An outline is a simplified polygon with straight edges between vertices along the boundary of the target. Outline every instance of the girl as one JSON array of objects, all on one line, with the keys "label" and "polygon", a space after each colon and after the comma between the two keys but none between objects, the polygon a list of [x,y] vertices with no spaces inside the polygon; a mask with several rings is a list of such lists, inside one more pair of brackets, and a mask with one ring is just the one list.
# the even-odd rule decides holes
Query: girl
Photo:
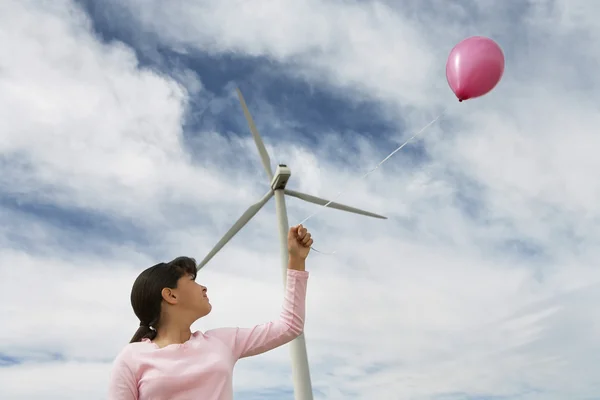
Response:
[{"label": "girl", "polygon": [[287,273],[287,287],[282,310],[279,320],[250,328],[221,328],[202,333],[198,331],[192,333],[190,327],[195,321],[209,313],[212,308],[207,295],[207,288],[196,283],[196,263],[192,258],[180,257],[168,263],[162,263],[152,266],[141,273],[134,283],[131,294],[132,307],[141,324],[129,343],[116,358],[110,379],[109,400],[229,400],[233,398],[232,379],[233,368],[238,359],[263,353],[288,343],[300,335],[304,329],[305,299],[308,273],[305,269],[305,262],[313,242],[311,235],[301,224],[290,229],[288,235],[289,262]]}]

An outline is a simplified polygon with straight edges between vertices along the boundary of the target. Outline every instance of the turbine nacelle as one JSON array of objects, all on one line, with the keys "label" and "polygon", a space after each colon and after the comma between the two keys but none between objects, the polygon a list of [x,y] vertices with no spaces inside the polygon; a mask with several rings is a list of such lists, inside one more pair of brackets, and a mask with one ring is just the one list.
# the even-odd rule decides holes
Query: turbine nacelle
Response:
[{"label": "turbine nacelle", "polygon": [[284,190],[291,176],[291,169],[283,164],[279,164],[276,169],[275,173],[270,185],[272,190]]}]

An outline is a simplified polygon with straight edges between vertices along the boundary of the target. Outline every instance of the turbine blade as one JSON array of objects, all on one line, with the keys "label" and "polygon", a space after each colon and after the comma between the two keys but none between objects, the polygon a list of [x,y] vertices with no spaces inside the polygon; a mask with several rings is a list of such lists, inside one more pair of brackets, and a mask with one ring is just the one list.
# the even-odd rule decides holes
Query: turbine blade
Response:
[{"label": "turbine blade", "polygon": [[198,265],[197,269],[199,270],[210,261],[213,256],[230,241],[232,237],[244,227],[251,219],[271,198],[275,193],[271,190],[260,200],[256,203],[250,206],[244,213],[235,223],[230,229],[213,248],[207,255]]},{"label": "turbine blade", "polygon": [[381,219],[387,219],[387,217],[383,216],[367,211],[345,205],[339,203],[331,202],[331,203],[327,200],[293,190],[285,189],[284,191],[287,195],[298,198],[305,201],[324,206],[324,205],[328,204],[327,207],[344,211],[376,218]]},{"label": "turbine blade", "polygon": [[273,175],[270,158],[263,141],[256,127],[252,117],[249,111],[244,98],[239,88],[236,88],[240,102],[246,119],[249,126],[259,153],[261,158],[261,161],[266,172],[270,180],[272,181]]}]

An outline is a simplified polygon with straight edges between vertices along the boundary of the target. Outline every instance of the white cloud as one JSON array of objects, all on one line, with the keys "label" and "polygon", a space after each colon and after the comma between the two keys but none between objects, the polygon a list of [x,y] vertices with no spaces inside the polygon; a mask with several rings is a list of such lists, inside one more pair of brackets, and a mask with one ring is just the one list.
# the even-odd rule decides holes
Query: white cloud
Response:
[{"label": "white cloud", "polygon": [[107,385],[110,368],[106,363],[93,363],[68,362],[42,365],[28,364],[4,369],[0,378],[2,385],[2,393],[11,399],[22,400],[36,398],[42,398],[50,400],[55,400],[87,398],[102,398],[100,394],[104,392]]},{"label": "white cloud", "polygon": [[[127,1],[145,31],[154,31],[165,44],[207,52],[267,57],[284,65],[286,73],[355,100],[377,100],[387,115],[416,130],[449,104],[449,116],[425,134],[423,142],[432,161],[412,166],[400,153],[338,200],[391,216],[389,221],[370,220],[327,210],[311,221],[321,251],[337,250],[337,256],[311,255],[307,331],[314,385],[329,399],[400,398],[431,399],[440,394],[467,393],[530,399],[586,399],[598,392],[594,369],[600,349],[600,320],[593,310],[599,298],[600,271],[596,268],[600,190],[597,174],[598,77],[594,68],[600,60],[597,4],[590,1],[532,2],[517,19],[508,3],[482,2],[475,13],[456,3],[445,13],[441,2],[431,2],[433,11],[416,12],[414,1],[391,6],[382,3],[229,1],[164,3]],[[267,188],[249,133],[247,140],[225,140],[216,132],[202,132],[203,145],[194,141],[196,154],[189,154],[181,128],[189,92],[203,92],[202,78],[182,69],[173,79],[139,67],[134,51],[119,43],[100,43],[83,13],[68,0],[52,2],[3,2],[0,14],[0,50],[11,57],[0,58],[0,195],[26,202],[36,201],[109,215],[117,221],[131,219],[165,259],[184,253],[201,259],[220,235]],[[98,239],[100,245],[114,250],[103,256],[85,251],[93,232],[81,236],[81,251],[66,253],[60,241],[74,233],[5,207],[0,215],[0,291],[3,295],[0,318],[9,327],[0,331],[0,355],[34,358],[26,364],[0,369],[0,395],[9,398],[102,398],[110,360],[137,327],[128,303],[130,286],[138,271],[158,260],[134,243],[112,244],[111,238]],[[259,323],[278,314],[281,278],[272,203],[201,272],[216,309],[198,328]],[[443,67],[448,49],[464,36],[486,30],[502,38],[508,58],[506,76],[490,96],[457,105],[445,85]],[[270,142],[274,161],[286,161],[293,168],[293,186],[330,199],[361,170],[367,171],[384,155],[366,140],[359,143],[354,166],[329,160],[333,145],[346,146],[342,132],[328,132],[317,149]],[[236,372],[236,388],[246,390],[290,385],[285,370],[274,378],[270,368],[289,365],[287,348],[241,363]],[[293,123],[278,120],[269,105],[251,105],[257,120],[293,131]],[[289,199],[290,223],[298,222],[316,209]],[[533,255],[520,255],[509,247],[520,242],[532,248]],[[463,211],[457,195],[470,198],[472,218]],[[68,361],[43,360],[58,352]],[[251,163],[256,169],[245,172],[236,168]]]}]

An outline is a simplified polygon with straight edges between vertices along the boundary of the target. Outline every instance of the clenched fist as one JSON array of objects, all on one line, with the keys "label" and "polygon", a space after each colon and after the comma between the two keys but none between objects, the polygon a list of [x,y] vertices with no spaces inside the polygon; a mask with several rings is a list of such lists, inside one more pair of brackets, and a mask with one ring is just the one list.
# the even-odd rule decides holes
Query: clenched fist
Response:
[{"label": "clenched fist", "polygon": [[304,261],[308,255],[313,242],[311,235],[306,228],[301,225],[291,227],[288,233],[288,248],[290,260]]}]

